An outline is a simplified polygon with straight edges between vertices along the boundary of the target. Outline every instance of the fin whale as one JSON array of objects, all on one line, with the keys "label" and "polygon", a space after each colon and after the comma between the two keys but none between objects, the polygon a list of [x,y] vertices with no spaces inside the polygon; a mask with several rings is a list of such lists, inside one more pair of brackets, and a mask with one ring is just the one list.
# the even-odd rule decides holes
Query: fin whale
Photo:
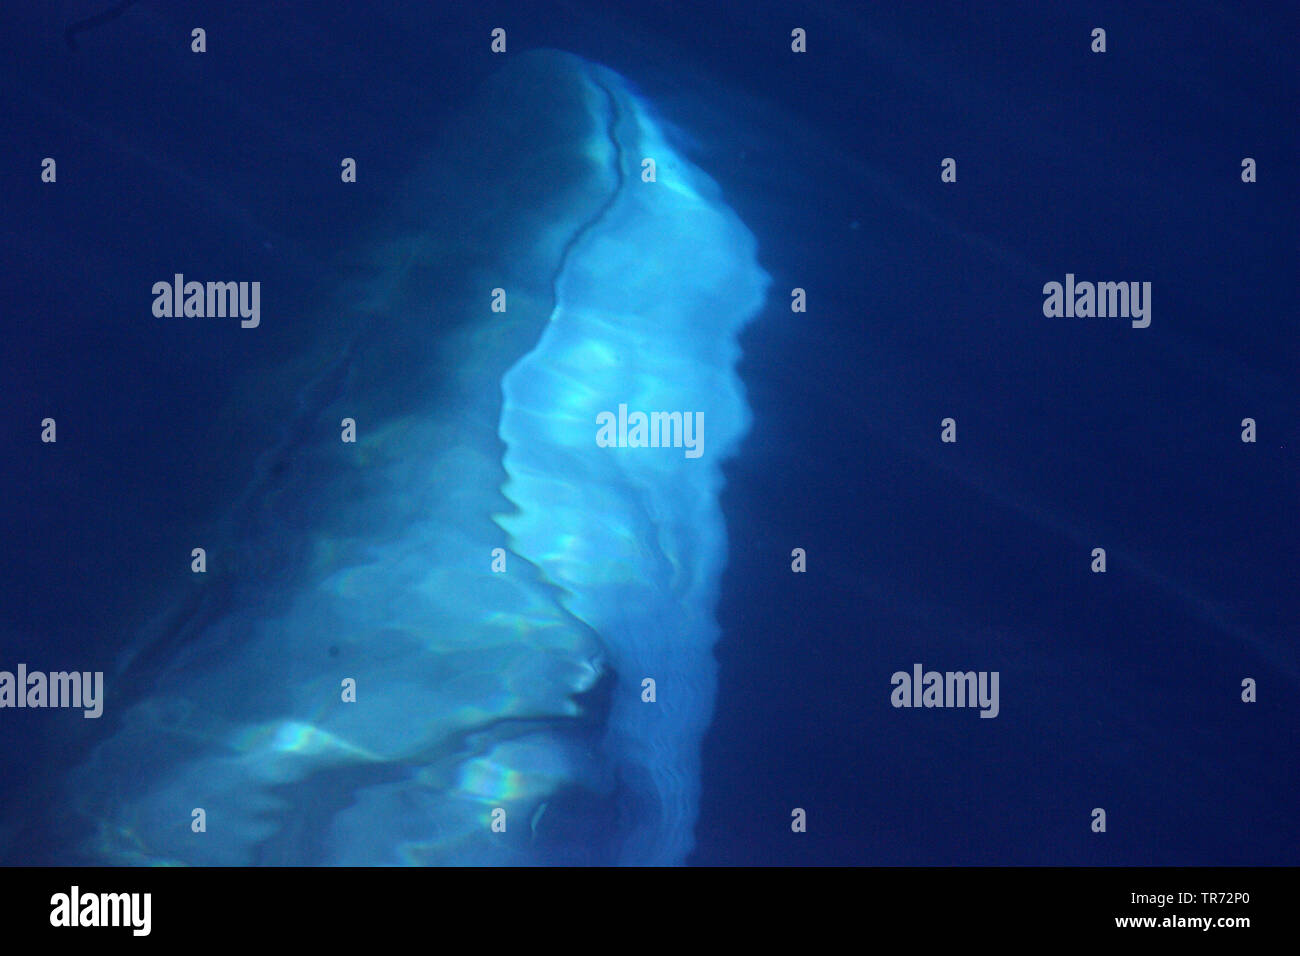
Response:
[{"label": "fin whale", "polygon": [[[769,283],[752,236],[709,177],[676,149],[648,103],[619,74],[570,54],[542,51],[510,58],[410,185],[363,296],[302,338],[300,351],[231,396],[267,437],[263,464],[212,528],[211,569],[168,614],[118,675],[132,693],[66,783],[68,798],[86,822],[79,854],[96,862],[199,865],[683,863],[692,848],[700,782],[700,746],[713,710],[715,607],[728,544],[721,509],[722,466],[751,426],[737,364],[739,331],[761,310]],[[709,439],[698,459],[671,448],[600,446],[596,416],[620,407],[701,413]],[[341,418],[357,421],[356,444],[338,441]],[[506,290],[505,312],[487,308],[493,288]],[[642,180],[644,158],[655,159],[656,181]]]}]

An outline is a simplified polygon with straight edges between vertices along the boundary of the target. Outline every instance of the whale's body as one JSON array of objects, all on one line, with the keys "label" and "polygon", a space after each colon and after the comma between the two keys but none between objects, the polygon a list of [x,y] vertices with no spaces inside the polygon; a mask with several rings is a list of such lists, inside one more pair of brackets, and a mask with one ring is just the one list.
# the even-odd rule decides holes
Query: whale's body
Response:
[{"label": "whale's body", "polygon": [[[700,781],[700,745],[714,705],[717,586],[726,560],[720,470],[750,425],[736,366],[738,333],[762,306],[769,279],[757,263],[755,241],[710,179],[669,144],[649,105],[616,73],[563,53],[520,56],[489,85],[466,126],[445,145],[439,173],[409,194],[410,238],[357,320],[321,334],[318,354],[285,365],[294,394],[260,472],[234,501],[208,545],[210,570],[118,677],[132,691],[111,729],[67,783],[91,829],[84,855],[112,863],[307,864],[682,863],[691,849]],[[605,447],[597,442],[597,417],[620,407],[700,413],[707,440],[698,459],[672,447]],[[356,444],[339,441],[341,419],[357,421]],[[505,290],[506,312],[490,310],[494,288]],[[643,159],[655,160],[656,182],[642,181]]]}]

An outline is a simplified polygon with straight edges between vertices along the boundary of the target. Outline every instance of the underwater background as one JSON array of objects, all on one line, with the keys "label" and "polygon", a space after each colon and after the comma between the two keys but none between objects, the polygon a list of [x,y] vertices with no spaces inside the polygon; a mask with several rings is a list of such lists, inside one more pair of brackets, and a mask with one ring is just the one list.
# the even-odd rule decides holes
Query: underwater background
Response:
[{"label": "underwater background", "polygon": [[[104,670],[106,712],[0,709],[0,859],[5,863],[682,862],[700,865],[1244,865],[1300,863],[1297,377],[1294,9],[1288,5],[924,4],[170,4],[142,0],[69,35],[106,3],[7,4],[3,16],[3,360],[0,669]],[[676,616],[648,612],[685,652],[654,659],[701,703],[682,717],[682,753],[640,755],[639,707],[640,644],[615,645],[614,632],[652,641],[638,590],[612,603],[603,574],[633,557],[553,541],[529,555],[513,624],[562,668],[502,649],[460,705],[380,689],[382,727],[447,720],[385,759],[311,723],[276,724],[280,697],[312,691],[351,645],[293,602],[325,580],[342,595],[399,588],[398,572],[338,584],[337,569],[411,535],[425,500],[447,510],[424,559],[445,571],[431,600],[467,609],[460,635],[500,623],[456,562],[489,572],[490,555],[440,536],[454,516],[492,508],[509,465],[450,455],[390,502],[357,476],[451,445],[448,428],[496,434],[497,383],[536,342],[558,288],[595,315],[593,223],[623,200],[595,143],[627,148],[630,134],[602,117],[598,88],[663,141],[718,232],[667,234],[661,207],[617,215],[656,224],[639,258],[620,250],[608,281],[646,287],[716,339],[652,324],[630,352],[658,349],[697,403],[744,396],[704,415],[732,426],[706,456],[718,474],[645,506],[679,541],[627,580],[698,574]],[[262,283],[260,327],[229,318],[155,318],[150,287],[175,275]],[[891,674],[925,669],[999,672],[1000,713],[891,707]],[[1111,318],[1045,318],[1043,284],[1083,279],[1152,283],[1150,328]],[[438,830],[443,795],[475,793],[479,810],[518,798],[520,842],[499,859]],[[147,833],[166,803],[181,842],[205,800],[238,820],[229,854],[188,856]],[[613,511],[597,478],[565,500],[533,497],[534,514],[598,522]],[[277,644],[266,621],[301,622],[287,668],[242,683],[239,662]],[[354,407],[368,460],[345,459],[336,423]],[[529,437],[562,412],[536,412],[528,379],[513,393]],[[228,569],[196,583],[190,549],[206,541]],[[487,309],[490,288],[521,290],[512,323]],[[522,470],[574,468],[560,446],[545,446]],[[438,645],[440,680],[457,681],[460,647]],[[204,716],[214,701],[239,701],[228,724]],[[357,182],[340,183],[340,158],[357,157]],[[588,572],[594,611],[568,582]],[[45,156],[58,159],[57,184],[39,180]],[[40,442],[45,417],[58,420],[58,443]],[[189,51],[193,27],[207,31],[207,53]],[[940,181],[943,158],[957,159],[957,182]],[[1241,181],[1242,158],[1258,162],[1258,182]],[[1089,50],[1094,27],[1106,29],[1106,53]],[[792,29],[806,29],[807,53],[791,51]]]}]

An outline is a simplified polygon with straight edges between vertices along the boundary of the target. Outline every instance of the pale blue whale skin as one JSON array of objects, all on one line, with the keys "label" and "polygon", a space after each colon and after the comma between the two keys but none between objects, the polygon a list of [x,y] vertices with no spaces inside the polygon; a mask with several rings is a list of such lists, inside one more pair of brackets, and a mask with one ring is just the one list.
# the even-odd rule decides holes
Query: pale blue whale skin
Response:
[{"label": "pale blue whale skin", "polygon": [[[374,247],[379,274],[340,295],[347,306],[277,371],[243,384],[269,410],[263,466],[209,531],[212,572],[183,614],[161,612],[159,630],[123,668],[122,681],[137,691],[114,730],[69,778],[70,793],[94,831],[80,851],[99,862],[160,864],[681,864],[692,849],[700,781],[700,744],[711,717],[716,679],[714,610],[728,543],[719,503],[723,462],[736,451],[751,422],[737,373],[737,334],[762,308],[769,282],[752,237],[711,180],[668,142],[650,107],[618,74],[570,55],[547,51],[516,56],[490,83],[402,196],[403,212]],[[673,449],[603,448],[595,442],[597,414],[619,407],[702,412],[707,440],[699,460]],[[337,440],[342,417],[359,423],[355,446]],[[508,292],[505,314],[488,310],[491,288]],[[247,562],[274,552],[274,567],[250,576]],[[356,703],[340,700],[343,679],[356,680]],[[655,159],[657,182],[642,181],[642,159]],[[490,570],[495,548],[505,550],[506,573]],[[644,680],[655,681],[656,701],[641,699]],[[201,807],[207,831],[191,826]]]}]

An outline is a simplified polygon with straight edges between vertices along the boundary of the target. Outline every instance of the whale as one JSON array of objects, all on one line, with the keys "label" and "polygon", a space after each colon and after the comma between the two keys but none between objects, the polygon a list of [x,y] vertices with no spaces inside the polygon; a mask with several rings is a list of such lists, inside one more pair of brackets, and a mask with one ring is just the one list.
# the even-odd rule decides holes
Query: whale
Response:
[{"label": "whale", "polygon": [[[690,858],[702,777],[701,747],[713,713],[720,629],[715,614],[729,543],[720,499],[725,470],[753,425],[737,369],[740,333],[763,311],[770,283],[754,236],[652,103],[619,73],[573,54],[547,50],[514,55],[454,117],[358,255],[368,268],[340,280],[334,303],[310,327],[277,334],[273,307],[247,336],[282,334],[274,358],[234,383],[218,421],[239,422],[230,439],[259,451],[195,535],[205,560],[181,585],[159,590],[157,614],[135,634],[108,682],[104,729],[61,784],[77,819],[77,859],[120,865],[678,865]],[[709,441],[693,456],[672,445],[600,441],[601,416],[626,407],[707,423]]]}]

